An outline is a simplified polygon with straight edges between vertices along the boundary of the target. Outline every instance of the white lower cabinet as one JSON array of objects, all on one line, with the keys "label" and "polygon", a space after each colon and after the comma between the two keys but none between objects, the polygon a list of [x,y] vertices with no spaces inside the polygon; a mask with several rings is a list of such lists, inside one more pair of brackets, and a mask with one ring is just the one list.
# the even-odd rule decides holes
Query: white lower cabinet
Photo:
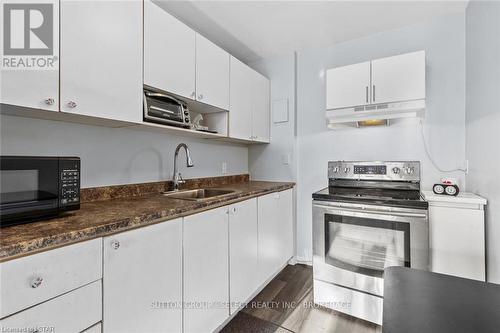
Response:
[{"label": "white lower cabinet", "polygon": [[292,190],[288,190],[282,192],[272,193],[258,198],[258,250],[259,262],[260,282],[263,283],[276,273],[293,255],[293,237],[292,198]]},{"label": "white lower cabinet", "polygon": [[102,239],[94,239],[48,251],[0,263],[0,318],[4,317],[68,292],[102,278]]},{"label": "white lower cabinet", "polygon": [[117,234],[104,238],[104,266],[103,279],[104,291],[103,332],[182,332],[182,219],[177,219],[150,226]]},{"label": "white lower cabinet", "polygon": [[228,221],[229,207],[226,206],[189,216],[184,218],[184,265],[184,333],[195,333],[212,332],[228,318],[229,314],[228,304],[229,300],[228,234]]},{"label": "white lower cabinet", "polygon": [[229,283],[230,289],[230,310],[231,314],[239,310],[255,291],[259,287],[258,258],[257,199],[253,198],[230,206],[229,223],[229,255],[230,279]]},{"label": "white lower cabinet", "polygon": [[425,198],[429,203],[429,234],[431,270],[434,272],[483,281],[486,280],[485,233],[484,211],[485,199],[471,193],[461,193],[456,197],[437,195],[430,191],[423,191]]},{"label": "white lower cabinet", "polygon": [[41,304],[0,320],[0,332],[49,332],[62,333],[81,332],[102,320],[102,290],[101,279],[92,283]]},{"label": "white lower cabinet", "polygon": [[251,199],[188,216],[84,242],[5,262],[0,264],[1,283],[0,288],[1,304],[0,331],[37,329],[41,331],[98,333],[146,332],[199,333],[212,332],[250,300],[253,294],[293,256],[293,230],[292,189]]}]

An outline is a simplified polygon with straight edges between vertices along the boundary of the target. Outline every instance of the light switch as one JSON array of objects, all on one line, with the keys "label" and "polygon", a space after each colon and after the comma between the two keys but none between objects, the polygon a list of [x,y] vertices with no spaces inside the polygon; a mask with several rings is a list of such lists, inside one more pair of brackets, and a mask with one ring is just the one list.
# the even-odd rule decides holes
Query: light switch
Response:
[{"label": "light switch", "polygon": [[291,154],[289,153],[287,153],[282,155],[282,161],[284,165],[290,165],[291,161]]}]

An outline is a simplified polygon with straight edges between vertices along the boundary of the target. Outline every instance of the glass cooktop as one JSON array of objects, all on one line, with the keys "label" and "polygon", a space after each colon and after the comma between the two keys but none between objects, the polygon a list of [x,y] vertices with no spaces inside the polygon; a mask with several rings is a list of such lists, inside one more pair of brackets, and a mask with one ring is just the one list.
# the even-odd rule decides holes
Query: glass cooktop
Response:
[{"label": "glass cooktop", "polygon": [[428,206],[427,202],[421,197],[420,191],[416,190],[406,190],[358,188],[336,187],[328,187],[313,194],[313,199],[317,200],[343,202],[356,203],[376,204],[381,205],[417,208],[427,208]]}]

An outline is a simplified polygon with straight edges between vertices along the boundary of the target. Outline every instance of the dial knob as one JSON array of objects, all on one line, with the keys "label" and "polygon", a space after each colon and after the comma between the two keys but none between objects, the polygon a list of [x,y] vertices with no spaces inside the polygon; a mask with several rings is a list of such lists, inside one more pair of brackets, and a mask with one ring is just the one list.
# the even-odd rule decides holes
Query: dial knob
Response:
[{"label": "dial knob", "polygon": [[410,175],[414,173],[414,168],[412,167],[407,167],[405,168],[404,169],[406,174]]},{"label": "dial knob", "polygon": [[349,173],[350,172],[350,168],[349,167],[345,167],[344,169],[344,173]]},{"label": "dial knob", "polygon": [[339,167],[334,167],[333,170],[334,173],[338,173],[339,171]]},{"label": "dial knob", "polygon": [[392,172],[395,174],[399,174],[401,170],[400,169],[399,167],[394,167],[393,169],[392,167]]}]

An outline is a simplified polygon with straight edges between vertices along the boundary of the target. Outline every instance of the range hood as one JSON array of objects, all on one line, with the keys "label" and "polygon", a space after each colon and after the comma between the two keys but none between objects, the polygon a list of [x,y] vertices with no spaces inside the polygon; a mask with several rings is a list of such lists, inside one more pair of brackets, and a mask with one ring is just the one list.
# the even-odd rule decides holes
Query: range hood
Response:
[{"label": "range hood", "polygon": [[425,109],[425,99],[409,101],[373,104],[363,106],[326,110],[327,127],[334,128],[343,127],[340,125],[354,126],[358,127],[363,123],[370,123],[371,120],[374,123],[385,123],[383,122],[374,122],[377,121],[386,120],[387,124],[389,119],[406,118],[423,117]]}]

